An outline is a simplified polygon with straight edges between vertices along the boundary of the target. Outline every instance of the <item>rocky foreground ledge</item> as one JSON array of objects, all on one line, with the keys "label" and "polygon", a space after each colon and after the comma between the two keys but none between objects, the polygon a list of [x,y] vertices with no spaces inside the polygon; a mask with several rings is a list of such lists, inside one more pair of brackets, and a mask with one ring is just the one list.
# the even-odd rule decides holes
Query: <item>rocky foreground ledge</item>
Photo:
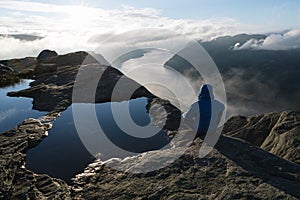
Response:
[{"label": "rocky foreground ledge", "polygon": [[[176,156],[181,149],[181,144],[173,144],[170,149],[146,152],[134,157],[123,159],[114,159],[104,162],[97,160],[88,166],[83,173],[76,176],[72,186],[67,185],[64,181],[40,174],[36,174],[24,168],[26,152],[41,142],[46,135],[50,126],[34,119],[28,119],[14,129],[0,135],[0,185],[0,199],[41,199],[45,198],[54,199],[171,199],[300,199],[300,166],[261,149],[243,140],[222,135],[213,150],[205,158],[199,158],[199,148],[202,143],[201,139],[195,140],[182,156],[173,163],[159,170],[142,174],[133,174],[125,171],[130,171],[133,162],[136,168],[150,166],[157,162]],[[256,116],[265,119],[278,115],[296,119],[300,116],[300,112],[285,112]],[[235,126],[237,121],[233,117],[226,123],[225,127]],[[112,163],[122,168],[121,172],[110,167]],[[182,134],[190,134],[190,129],[181,129]],[[289,128],[285,126],[280,128],[284,132],[289,132]],[[254,123],[252,116],[245,119],[250,123]]]},{"label": "rocky foreground ledge", "polygon": [[[88,166],[83,174],[78,174],[74,180],[75,185],[72,188],[72,194],[74,198],[79,199],[300,199],[300,165],[281,158],[250,144],[246,141],[231,137],[225,136],[231,134],[228,127],[235,127],[240,123],[244,122],[236,119],[241,117],[232,117],[225,125],[224,131],[213,150],[205,158],[199,158],[199,149],[202,143],[201,139],[195,140],[183,156],[168,166],[157,171],[151,172],[144,174],[133,174],[125,171],[131,171],[133,163],[136,169],[155,165],[155,162],[161,162],[173,158],[180,150],[181,144],[173,144],[171,149],[147,152],[140,155],[122,160],[115,159],[105,162],[98,160]],[[298,120],[300,116],[300,112],[283,112],[263,115],[252,117],[243,117],[250,124],[256,125],[259,120],[260,126],[252,126],[253,135],[257,132],[257,127],[260,127],[260,130],[267,129],[280,131],[280,133],[290,133],[299,128]],[[251,127],[248,125],[246,129],[240,128],[239,132],[251,133]],[[288,145],[283,145],[282,149],[286,148],[286,152],[292,151]],[[192,134],[188,129],[182,129],[183,134]],[[117,171],[108,166],[117,166],[123,171]],[[294,126],[291,125],[287,126],[282,124],[294,122]],[[265,137],[266,133],[254,137]],[[294,140],[300,139],[298,135]],[[273,123],[269,124],[272,119],[274,119]],[[277,133],[267,133],[272,135]],[[158,120],[159,116],[155,119]]]},{"label": "rocky foreground ledge", "polygon": [[223,130],[224,134],[230,136],[243,139],[260,148],[273,154],[293,162],[300,164],[300,112],[282,112],[280,113],[272,113],[250,117],[236,116],[231,118],[225,125]]},{"label": "rocky foreground ledge", "polygon": [[[195,140],[182,156],[173,163],[162,169],[144,174],[131,174],[128,167],[135,163],[137,167],[151,166],[154,162],[158,162],[176,156],[185,142],[184,137],[182,143],[173,143],[169,149],[146,152],[138,156],[125,159],[115,159],[105,162],[98,160],[88,166],[83,173],[75,176],[73,186],[67,185],[64,181],[40,174],[35,174],[25,168],[25,159],[27,151],[40,143],[46,135],[50,126],[47,122],[52,120],[59,116],[59,112],[65,110],[71,103],[72,90],[77,72],[83,61],[88,56],[84,51],[60,56],[54,53],[49,52],[37,58],[32,58],[35,62],[33,67],[32,76],[35,80],[29,89],[9,93],[13,96],[24,96],[33,98],[33,109],[48,111],[50,113],[40,120],[28,119],[14,129],[0,135],[0,199],[7,199],[300,199],[299,135],[299,112],[289,112],[273,113],[251,117],[236,116],[227,121],[224,127],[222,135],[213,150],[205,158],[198,158],[199,148],[202,143],[201,139]],[[145,96],[150,98],[147,108],[151,108],[151,115],[156,125],[165,129],[171,138],[178,133],[189,136],[190,132],[189,128],[183,128],[178,131],[176,126],[180,120],[181,112],[166,101],[154,97],[145,88],[141,87],[133,97]],[[99,68],[103,70],[105,75],[98,85],[98,90],[96,96],[96,102],[110,101],[110,90],[122,75],[118,70],[102,65],[91,59],[84,66],[92,69]],[[108,166],[108,162],[122,167],[122,171],[114,170]],[[138,84],[132,80],[128,79],[128,84]],[[160,112],[162,105],[167,112]],[[162,123],[164,118],[168,119],[166,124]]]}]

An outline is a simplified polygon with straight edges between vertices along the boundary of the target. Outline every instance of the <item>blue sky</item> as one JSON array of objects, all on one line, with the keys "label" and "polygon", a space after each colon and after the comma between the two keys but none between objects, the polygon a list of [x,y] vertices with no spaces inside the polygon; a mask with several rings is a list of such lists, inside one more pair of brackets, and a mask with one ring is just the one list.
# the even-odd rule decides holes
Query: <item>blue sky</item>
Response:
[{"label": "blue sky", "polygon": [[[64,11],[63,9],[56,13],[56,8],[45,9],[41,11],[38,10],[39,5],[60,5],[61,7],[72,6],[76,5],[85,7],[102,9],[107,11],[122,10],[128,6],[133,8],[136,10],[154,9],[161,18],[168,18],[176,20],[216,20],[222,22],[222,20],[233,20],[236,24],[238,23],[242,26],[247,26],[247,28],[243,27],[239,30],[242,32],[260,33],[267,32],[280,31],[292,29],[296,29],[300,27],[300,1],[294,0],[287,1],[281,0],[267,0],[261,1],[255,0],[251,1],[233,0],[212,0],[208,1],[200,0],[176,0],[172,1],[152,0],[80,0],[38,0],[8,1],[2,0],[0,3],[0,17],[16,19],[14,21],[20,17],[24,19],[40,16],[41,17],[49,17],[49,20],[54,18],[64,17]],[[30,7],[37,7],[31,11]],[[0,26],[3,25],[0,18]]]},{"label": "blue sky", "polygon": [[164,16],[179,19],[196,19],[219,18],[224,18],[224,17],[236,19],[244,23],[259,24],[264,24],[267,26],[272,26],[274,30],[296,28],[300,27],[300,1],[294,0],[287,1],[281,0],[254,0],[250,1],[234,0],[177,0],[172,1],[152,0],[109,0],[111,1],[103,0],[56,0],[36,0],[30,2],[40,2],[64,5],[80,5],[103,8],[106,9],[119,9],[126,5],[141,9],[144,8],[154,8],[160,10]]},{"label": "blue sky", "polygon": [[[266,0],[262,1],[212,0],[208,1],[198,0],[175,0],[171,1],[161,0],[72,0],[24,0],[20,1],[14,0],[0,0],[0,34],[29,34],[43,36],[42,40],[30,42],[21,41],[11,38],[0,38],[0,46],[9,46],[10,48],[1,49],[0,58],[15,57],[21,57],[25,55],[35,55],[43,48],[54,48],[61,53],[77,50],[84,50],[93,49],[96,44],[110,36],[125,32],[147,28],[162,28],[182,34],[196,40],[207,41],[218,37],[227,35],[265,33],[271,36],[262,41],[249,41],[246,45],[239,48],[283,49],[296,48],[300,47],[300,1]],[[135,36],[145,40],[145,33]]]}]

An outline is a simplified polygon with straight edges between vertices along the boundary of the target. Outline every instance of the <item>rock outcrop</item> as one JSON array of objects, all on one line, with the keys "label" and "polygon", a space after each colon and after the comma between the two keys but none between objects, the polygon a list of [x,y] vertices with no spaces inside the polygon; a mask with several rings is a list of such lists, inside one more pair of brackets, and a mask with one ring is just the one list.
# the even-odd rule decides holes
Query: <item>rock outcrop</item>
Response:
[{"label": "rock outcrop", "polygon": [[[138,156],[122,159],[112,159],[104,162],[97,160],[88,166],[83,173],[76,176],[72,190],[72,197],[75,199],[106,199],[110,198],[117,199],[300,199],[300,166],[295,163],[288,161],[259,148],[246,141],[228,136],[232,130],[238,129],[242,135],[243,131],[250,137],[251,131],[257,138],[256,134],[269,135],[262,132],[274,129],[276,124],[284,124],[283,121],[290,121],[289,126],[285,125],[281,125],[280,132],[288,132],[293,129],[293,124],[297,126],[300,113],[294,112],[271,113],[260,117],[260,126],[253,126],[254,121],[251,122],[252,126],[237,128],[243,124],[246,124],[248,118],[242,117],[236,117],[228,121],[225,125],[224,130],[213,150],[204,158],[199,158],[199,150],[202,143],[202,139],[196,139],[180,158],[173,163],[156,171],[145,173],[129,173],[134,169],[148,168],[152,166],[156,166],[158,162],[164,162],[170,160],[180,152],[187,141],[183,138],[179,143],[171,143],[171,148],[167,149],[147,152],[143,153]],[[177,118],[177,123],[181,115],[176,115],[177,109],[164,100],[155,99],[148,102],[153,106],[150,110],[154,123],[165,129],[169,133],[182,133],[187,136],[193,133],[185,126],[178,130],[169,130],[167,126],[162,126],[162,123],[169,114],[173,113],[173,117]],[[155,112],[161,110],[164,109],[164,112]]]},{"label": "rock outcrop", "polygon": [[24,78],[33,78],[33,73],[37,63],[35,58],[28,57],[28,58],[19,59],[5,60],[0,61],[0,87],[3,87],[11,85],[18,83]]},{"label": "rock outcrop", "polygon": [[[133,165],[140,167],[145,167],[155,165],[155,162],[161,162],[172,158],[178,151],[178,147],[165,150],[152,151],[144,153],[140,156],[129,158],[122,160],[114,160],[105,162],[97,161],[87,167],[84,173],[78,175],[75,179],[72,194],[74,199],[296,199],[300,198],[299,186],[300,182],[300,166],[277,157],[256,147],[250,145],[246,142],[227,137],[221,136],[221,137],[215,148],[205,157],[200,159],[198,155],[201,142],[198,138],[187,150],[186,153],[173,163],[168,166],[157,171],[151,172],[144,174],[134,174],[126,172]],[[122,171],[115,170],[105,164],[109,162],[114,162]],[[155,160],[149,158],[155,157]]]},{"label": "rock outcrop", "polygon": [[[31,83],[31,87],[21,91],[7,93],[9,96],[20,97],[20,96],[33,98],[33,109],[52,112],[62,111],[72,104],[72,93],[74,84],[79,68],[82,67],[91,72],[87,77],[82,78],[78,84],[84,86],[87,81],[95,80],[99,80],[95,100],[98,103],[111,101],[111,97],[114,87],[118,81],[122,78],[125,84],[124,89],[131,87],[134,88],[138,88],[130,98],[135,98],[144,96],[149,97],[153,97],[153,95],[147,90],[136,82],[124,76],[121,72],[114,68],[100,64],[91,56],[90,56],[85,52],[78,52],[59,56],[51,57],[46,62],[38,63],[35,73],[36,74],[35,81]],[[85,96],[87,92],[88,88],[82,86],[82,91],[80,97],[77,98],[77,102],[89,102],[90,100]],[[124,96],[116,100],[127,100]]]},{"label": "rock outcrop", "polygon": [[235,116],[228,120],[228,121],[224,127],[223,132],[226,135],[243,139],[267,151],[290,161],[300,164],[300,150],[299,146],[300,142],[300,112],[283,112],[281,113],[272,113],[250,117]]},{"label": "rock outcrop", "polygon": [[[143,87],[134,81],[124,76],[120,71],[97,62],[85,52],[78,52],[71,54],[47,57],[47,61],[39,62],[34,58],[28,60],[34,61],[31,65],[27,64],[25,68],[35,69],[35,80],[29,89],[9,93],[10,96],[21,96],[33,98],[33,109],[48,111],[48,114],[39,120],[31,119],[26,120],[15,128],[0,135],[0,199],[300,199],[300,175],[299,156],[299,112],[291,112],[273,113],[251,117],[233,117],[224,126],[223,133],[217,143],[209,154],[203,158],[199,158],[199,149],[203,142],[200,138],[196,139],[185,149],[187,142],[192,141],[190,129],[186,126],[178,126],[181,121],[181,112],[167,101],[154,96]],[[46,135],[50,126],[47,122],[51,121],[59,116],[59,112],[66,109],[72,102],[72,93],[76,77],[82,67],[89,71],[88,75],[80,79],[78,83],[82,90],[76,102],[89,102],[85,92],[85,84],[89,80],[100,79],[96,89],[95,102],[104,102],[111,101],[112,92],[117,82],[122,78],[124,91],[129,88],[138,88],[130,97],[150,97],[147,108],[151,116],[153,123],[167,131],[170,138],[183,135],[182,140],[176,142],[171,141],[169,148],[142,153],[136,156],[119,159],[112,159],[104,162],[97,160],[89,165],[82,174],[77,175],[72,186],[67,185],[64,181],[46,175],[33,173],[25,168],[25,159],[27,151],[40,143]],[[154,166],[158,163],[163,163],[175,157],[179,157],[176,161],[161,169],[144,173],[130,173],[133,168],[138,169]],[[116,100],[126,100],[121,91]],[[11,68],[18,73],[23,70],[17,67]],[[36,66],[45,68],[37,72]],[[111,168],[112,164],[122,170]],[[182,156],[178,156],[179,152],[184,152]]]},{"label": "rock outcrop", "polygon": [[11,72],[14,72],[14,70],[10,67],[3,65],[5,64],[0,64],[0,73],[1,75],[4,74]]},{"label": "rock outcrop", "polygon": [[26,120],[15,128],[0,135],[0,199],[43,199],[47,198],[54,199],[70,199],[69,186],[62,180],[52,178],[46,175],[41,175],[35,174],[24,167],[25,163],[26,152],[41,142],[44,137],[46,137],[47,130],[50,128],[49,124],[42,124],[39,120],[31,119]]},{"label": "rock outcrop", "polygon": [[0,64],[0,87],[4,87],[12,84],[17,83],[20,81],[20,78],[19,78],[17,73],[10,67],[7,66],[3,64]]},{"label": "rock outcrop", "polygon": [[[162,99],[157,97],[158,98],[149,98],[148,101],[146,108],[148,112],[152,118],[152,123],[156,126],[165,130],[169,132],[169,135],[175,134],[179,127],[179,125],[181,121],[181,116],[182,114],[180,110],[174,106],[167,100]],[[160,119],[165,119],[166,121],[162,120]]]},{"label": "rock outcrop", "polygon": [[6,65],[5,66],[9,67],[15,71],[13,72],[15,72],[23,76],[24,76],[27,74],[28,74],[32,73],[35,68],[37,64],[37,59],[33,57],[27,57],[25,58],[16,59],[6,60],[2,60],[1,59],[0,64]]},{"label": "rock outcrop", "polygon": [[[45,198],[54,199],[296,199],[300,198],[300,166],[267,152],[244,141],[222,135],[213,150],[205,158],[199,158],[199,150],[202,140],[198,139],[194,141],[176,161],[161,169],[143,174],[139,173],[135,174],[129,172],[133,166],[137,168],[153,166],[153,162],[161,162],[177,155],[183,148],[181,144],[172,144],[171,148],[147,152],[125,159],[114,159],[104,162],[98,160],[88,166],[83,173],[75,176],[73,186],[68,186],[64,181],[40,174],[35,174],[24,167],[26,152],[38,144],[46,135],[46,131],[50,128],[48,124],[43,124],[38,120],[30,119],[25,121],[17,127],[0,135],[0,185],[0,199],[41,199]],[[188,136],[189,128],[178,130]],[[120,171],[111,168],[112,164],[119,167]],[[230,120],[226,125],[230,125]]]},{"label": "rock outcrop", "polygon": [[42,53],[41,51],[37,57],[38,62],[41,62],[48,59],[59,55],[55,52],[56,51],[45,49],[47,50],[43,50]]}]

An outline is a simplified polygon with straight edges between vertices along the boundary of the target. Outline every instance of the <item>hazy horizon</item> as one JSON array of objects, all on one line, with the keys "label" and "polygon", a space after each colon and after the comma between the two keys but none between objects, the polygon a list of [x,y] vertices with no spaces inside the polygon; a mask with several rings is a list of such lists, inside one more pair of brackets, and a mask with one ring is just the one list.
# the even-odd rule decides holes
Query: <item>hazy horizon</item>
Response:
[{"label": "hazy horizon", "polygon": [[[206,41],[222,36],[244,33],[249,34],[265,34],[269,36],[263,41],[250,41],[244,46],[236,48],[252,48],[274,50],[282,50],[300,48],[300,2],[288,1],[261,1],[241,2],[237,1],[227,2],[219,0],[211,2],[191,0],[183,2],[179,1],[167,2],[153,1],[149,2],[144,0],[136,1],[93,1],[89,0],[71,1],[53,1],[45,0],[9,1],[5,0],[0,2],[0,46],[7,46],[0,53],[0,59],[9,59],[18,57],[35,56],[43,49],[52,49],[61,54],[82,50],[91,51],[111,36],[129,31],[147,28],[162,28],[182,34],[192,39]],[[27,34],[43,37],[29,40],[4,36],[8,34]],[[136,38],[148,40],[143,34],[136,34]]]}]

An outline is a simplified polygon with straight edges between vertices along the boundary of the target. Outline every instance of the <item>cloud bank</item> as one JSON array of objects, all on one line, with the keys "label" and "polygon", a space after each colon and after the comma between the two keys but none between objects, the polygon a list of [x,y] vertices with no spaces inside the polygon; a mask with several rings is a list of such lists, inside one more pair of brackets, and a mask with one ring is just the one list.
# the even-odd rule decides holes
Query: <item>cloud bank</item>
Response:
[{"label": "cloud bank", "polygon": [[91,44],[89,44],[86,37],[80,37],[80,35],[75,35],[60,33],[62,34],[52,34],[41,39],[33,40],[35,41],[30,41],[22,40],[7,36],[0,37],[0,44],[1,48],[0,55],[0,60],[8,59],[19,58],[30,56],[36,57],[43,49],[55,49],[58,53],[62,54],[76,51],[85,50],[91,50],[95,47]]},{"label": "cloud bank", "polygon": [[[40,36],[44,38],[33,41],[22,41],[15,38],[7,37],[0,37],[0,42],[1,48],[0,55],[0,59],[6,59],[18,57],[35,56],[44,48],[52,48],[60,53],[64,53],[79,50],[91,50],[97,46],[104,40],[113,35],[133,30],[147,28],[161,28],[170,30],[198,40],[209,40],[220,36],[236,34],[242,32],[248,32],[253,29],[253,26],[242,24],[235,19],[225,18],[199,20],[185,19],[174,19],[163,16],[163,13],[159,10],[151,8],[138,9],[126,6],[120,9],[106,9],[80,6],[58,5],[43,3],[19,1],[0,1],[0,10],[6,12],[0,12],[0,34],[28,34]],[[143,32],[135,36],[143,40]]]},{"label": "cloud bank", "polygon": [[[50,48],[56,50],[59,54],[80,50],[92,50],[108,38],[113,35],[128,31],[146,28],[161,28],[170,30],[187,36],[197,40],[208,41],[217,37],[228,35],[235,35],[243,32],[250,33],[254,30],[260,30],[261,27],[245,24],[231,18],[214,18],[202,20],[184,19],[174,19],[164,16],[162,11],[152,8],[148,8],[138,9],[133,7],[125,6],[120,9],[105,9],[85,6],[65,5],[58,5],[46,3],[40,3],[32,1],[10,1],[4,0],[0,2],[0,42],[1,48],[0,55],[0,59],[9,59],[18,57],[35,56],[42,50],[46,48]],[[238,43],[234,46],[234,50],[242,50],[249,49],[258,50],[262,49],[269,50],[283,50],[300,48],[300,30],[295,29],[282,33],[277,33],[269,35],[266,39],[262,40],[252,39],[243,44]],[[29,34],[44,37],[33,41],[26,41],[7,36],[3,36],[3,34]],[[136,35],[136,41],[145,41],[144,32]]]},{"label": "cloud bank", "polygon": [[234,46],[234,50],[246,50],[250,49],[255,50],[282,50],[299,49],[300,47],[300,30],[298,29],[294,29],[296,30],[291,30],[286,32],[282,34],[277,33],[269,35],[264,39],[259,40],[253,39],[248,40],[248,41],[241,45],[238,43]]}]

